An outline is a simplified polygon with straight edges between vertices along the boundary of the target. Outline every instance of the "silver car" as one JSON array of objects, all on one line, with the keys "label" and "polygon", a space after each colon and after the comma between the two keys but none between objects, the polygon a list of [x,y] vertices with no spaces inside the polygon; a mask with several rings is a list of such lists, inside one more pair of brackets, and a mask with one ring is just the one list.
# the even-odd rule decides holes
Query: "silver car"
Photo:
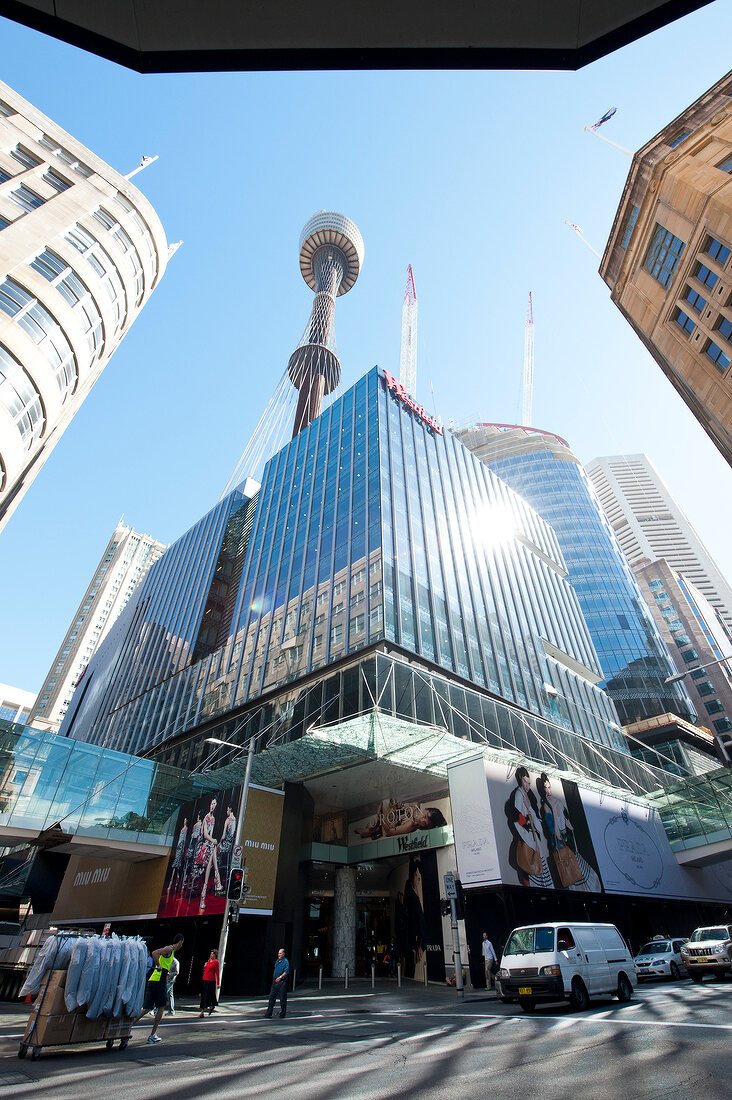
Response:
[{"label": "silver car", "polygon": [[648,978],[663,977],[669,977],[675,980],[681,977],[686,970],[680,954],[681,948],[687,941],[683,938],[668,939],[662,938],[657,938],[645,944],[634,959],[639,983]]}]

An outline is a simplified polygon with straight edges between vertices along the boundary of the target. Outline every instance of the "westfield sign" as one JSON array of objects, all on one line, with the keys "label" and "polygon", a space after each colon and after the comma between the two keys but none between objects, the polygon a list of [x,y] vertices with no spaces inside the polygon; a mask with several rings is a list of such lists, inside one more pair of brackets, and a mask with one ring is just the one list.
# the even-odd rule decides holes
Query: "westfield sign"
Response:
[{"label": "westfield sign", "polygon": [[416,404],[409,396],[401,383],[388,372],[384,370],[384,376],[387,390],[393,391],[394,395],[409,409],[418,415],[423,422],[437,433],[443,435],[443,428],[436,420],[428,415],[423,407]]}]

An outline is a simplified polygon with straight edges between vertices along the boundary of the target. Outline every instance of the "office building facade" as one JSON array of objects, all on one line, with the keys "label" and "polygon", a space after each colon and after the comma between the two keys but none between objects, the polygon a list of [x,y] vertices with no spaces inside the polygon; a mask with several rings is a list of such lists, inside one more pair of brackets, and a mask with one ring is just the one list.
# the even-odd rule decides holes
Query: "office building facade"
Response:
[{"label": "office building facade", "polygon": [[13,723],[27,724],[36,698],[35,693],[16,688],[6,684],[0,684],[0,719]]},{"label": "office building facade", "polygon": [[[483,723],[480,696],[501,700],[518,711],[603,744],[619,744],[615,710],[597,684],[602,674],[553,530],[533,510],[399,390],[393,377],[374,368],[268,462],[260,489],[250,483],[225,498],[154,565],[127,610],[124,640],[103,646],[87,672],[85,691],[68,713],[62,732],[136,753],[160,746],[162,760],[196,766],[190,731],[209,729],[253,707],[269,706],[272,720],[282,721],[282,736],[297,737],[315,714],[339,718],[385,704],[375,671],[363,673],[374,694],[359,688],[358,665],[374,650],[399,687],[388,693],[395,715],[433,722]],[[448,696],[442,719],[434,693]],[[415,675],[429,685],[424,691],[415,687]],[[215,596],[216,577],[227,579]],[[175,748],[183,738],[187,756]]]},{"label": "office building facade", "polygon": [[169,250],[163,229],[154,209],[134,185],[0,81],[0,347],[0,530],[6,523],[163,275]]},{"label": "office building facade", "polygon": [[568,577],[584,615],[603,670],[603,685],[617,709],[622,724],[669,711],[688,719],[693,714],[685,689],[663,683],[676,670],[631,571],[581,465],[565,440],[551,433],[518,426],[501,426],[479,423],[455,431],[459,439],[534,508],[554,529],[568,568]]},{"label": "office building facade", "polygon": [[643,559],[653,560],[664,559],[672,569],[681,574],[699,590],[714,609],[718,619],[732,637],[732,589],[697,533],[661,478],[653,464],[643,453],[596,458],[586,465],[586,469],[604,511],[628,562],[633,569]]},{"label": "office building facade", "polygon": [[732,109],[732,71],[708,90],[635,154],[600,266],[600,273],[609,287],[614,302],[723,455],[732,464]]},{"label": "office building facade", "polygon": [[154,562],[162,555],[166,547],[149,536],[137,532],[120,521],[117,525],[97,566],[66,634],[47,674],[31,711],[29,723],[39,728],[57,731],[64,717],[76,685],[97,648],[105,638],[140,582]]},{"label": "office building facade", "polygon": [[668,645],[679,673],[684,673],[684,682],[692,698],[701,724],[716,736],[728,759],[732,760],[729,750],[732,746],[732,645],[714,610],[699,590],[661,558],[655,561],[642,560],[635,566],[634,573],[661,633]]}]

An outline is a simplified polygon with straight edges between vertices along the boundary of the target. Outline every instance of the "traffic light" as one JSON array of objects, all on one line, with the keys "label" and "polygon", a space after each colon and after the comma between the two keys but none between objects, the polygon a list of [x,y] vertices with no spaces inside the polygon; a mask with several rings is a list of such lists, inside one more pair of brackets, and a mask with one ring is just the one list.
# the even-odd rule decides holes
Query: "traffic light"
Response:
[{"label": "traffic light", "polygon": [[231,870],[228,884],[227,895],[228,900],[233,901],[238,901],[241,899],[244,885],[244,871],[240,868],[235,868]]},{"label": "traffic light", "polygon": [[456,901],[456,919],[464,919],[465,915],[464,896],[463,888],[460,881],[456,879],[455,884],[457,896]]},{"label": "traffic light", "polygon": [[449,916],[451,912],[450,900],[445,899],[440,899],[441,913],[442,916]]}]

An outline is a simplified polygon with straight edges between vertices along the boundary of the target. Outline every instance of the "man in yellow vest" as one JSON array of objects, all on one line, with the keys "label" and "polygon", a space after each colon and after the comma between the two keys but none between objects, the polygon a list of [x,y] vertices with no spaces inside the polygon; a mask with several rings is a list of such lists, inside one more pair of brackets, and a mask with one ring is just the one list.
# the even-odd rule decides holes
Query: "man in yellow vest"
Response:
[{"label": "man in yellow vest", "polygon": [[182,948],[184,940],[183,935],[178,935],[173,944],[156,950],[151,953],[152,968],[147,981],[142,1016],[152,1009],[156,1010],[151,1032],[147,1040],[149,1044],[161,1042],[162,1038],[157,1034],[158,1027],[163,1015],[167,1000],[167,982],[168,974],[176,952]]}]

